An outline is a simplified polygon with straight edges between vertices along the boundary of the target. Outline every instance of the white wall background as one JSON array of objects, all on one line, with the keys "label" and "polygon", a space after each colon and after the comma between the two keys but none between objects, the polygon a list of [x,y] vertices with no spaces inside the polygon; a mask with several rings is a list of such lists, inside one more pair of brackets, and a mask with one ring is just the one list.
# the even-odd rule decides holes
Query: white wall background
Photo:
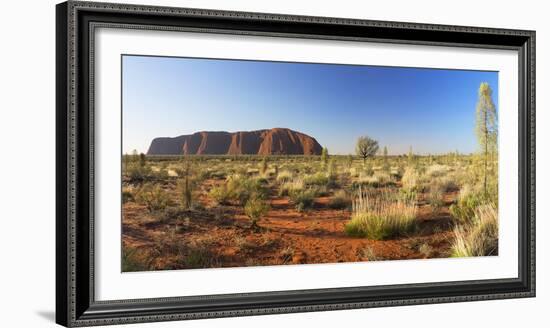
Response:
[{"label": "white wall background", "polygon": [[[49,0],[5,1],[0,12],[0,148],[2,152],[0,159],[0,310],[0,327],[54,327],[55,191],[55,113],[54,109],[55,55],[55,1]],[[550,86],[550,72],[548,60],[550,56],[550,27],[544,1],[525,0],[521,1],[474,0],[448,1],[395,0],[375,1],[300,1],[284,0],[270,1],[238,0],[229,1],[217,0],[192,1],[188,0],[126,1],[121,2],[291,14],[327,16],[525,29],[537,30],[538,146],[537,269],[537,299],[526,299],[415,306],[238,318],[132,325],[138,327],[278,327],[301,325],[316,327],[332,327],[342,325],[388,327],[403,325],[407,327],[515,327],[519,326],[540,327],[547,325],[546,312],[550,305],[550,289],[547,278],[550,274],[548,233],[550,233],[548,192],[544,189],[548,181],[549,155],[544,141],[550,137],[548,130],[550,99],[546,91]]]}]

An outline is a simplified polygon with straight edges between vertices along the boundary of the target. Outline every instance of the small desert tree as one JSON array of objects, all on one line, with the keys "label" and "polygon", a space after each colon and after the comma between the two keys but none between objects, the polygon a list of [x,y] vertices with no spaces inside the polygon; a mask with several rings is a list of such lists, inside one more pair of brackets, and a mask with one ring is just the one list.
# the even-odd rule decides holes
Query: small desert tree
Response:
[{"label": "small desert tree", "polygon": [[356,145],[356,154],[362,158],[363,158],[363,162],[366,163],[367,158],[373,156],[378,152],[379,148],[378,141],[374,140],[367,136],[362,136],[358,138]]},{"label": "small desert tree", "polygon": [[497,117],[496,108],[492,98],[492,90],[488,83],[484,82],[480,84],[478,92],[478,100],[476,108],[476,123],[475,130],[479,145],[480,145],[484,163],[483,183],[485,195],[487,192],[487,186],[488,164],[490,154],[496,151],[497,137],[497,133],[498,129],[497,124]]}]

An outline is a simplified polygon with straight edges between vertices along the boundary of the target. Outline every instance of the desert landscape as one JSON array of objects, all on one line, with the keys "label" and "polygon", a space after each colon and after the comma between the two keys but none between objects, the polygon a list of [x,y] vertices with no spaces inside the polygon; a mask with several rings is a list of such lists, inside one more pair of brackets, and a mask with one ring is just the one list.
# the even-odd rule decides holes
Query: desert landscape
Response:
[{"label": "desert landscape", "polygon": [[[131,154],[124,157],[123,178],[123,271],[130,271],[316,263],[324,263],[498,255],[497,203],[497,161],[492,157],[487,166],[487,192],[483,187],[485,162],[483,156],[452,153],[435,156],[418,156],[412,150],[407,154],[392,157],[382,150],[363,158],[357,155],[331,155],[309,136],[285,129],[274,129],[257,132],[231,134],[202,132],[195,135],[153,141],[148,154]],[[176,142],[188,153],[180,155],[159,154]],[[302,149],[307,155],[282,155]],[[242,154],[243,149],[257,154]],[[217,151],[229,154],[212,154]]]},{"label": "desert landscape", "polygon": [[421,259],[460,257],[495,256],[499,254],[498,189],[498,88],[498,72],[329,64],[124,55],[123,59],[121,213],[122,229],[121,272]]}]

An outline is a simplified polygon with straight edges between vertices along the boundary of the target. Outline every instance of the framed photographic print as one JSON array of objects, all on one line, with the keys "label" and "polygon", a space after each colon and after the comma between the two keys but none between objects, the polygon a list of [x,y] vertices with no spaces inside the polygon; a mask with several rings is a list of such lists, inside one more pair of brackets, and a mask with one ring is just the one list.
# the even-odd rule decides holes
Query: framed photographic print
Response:
[{"label": "framed photographic print", "polygon": [[57,5],[57,241],[56,321],[63,326],[83,326],[481,300],[535,296],[535,31],[531,31],[207,10],[71,1]]}]

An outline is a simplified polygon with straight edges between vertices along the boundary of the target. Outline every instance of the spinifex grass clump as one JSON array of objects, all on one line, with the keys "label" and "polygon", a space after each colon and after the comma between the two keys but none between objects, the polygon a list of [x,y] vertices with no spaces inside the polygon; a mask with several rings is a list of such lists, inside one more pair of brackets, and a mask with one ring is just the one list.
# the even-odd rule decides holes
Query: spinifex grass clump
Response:
[{"label": "spinifex grass clump", "polygon": [[279,191],[279,196],[288,196],[292,193],[296,191],[301,191],[305,188],[305,184],[302,178],[294,178],[293,180],[285,182],[280,186]]},{"label": "spinifex grass clump", "polygon": [[498,215],[497,208],[491,204],[476,207],[474,219],[470,224],[460,226],[456,226],[454,232],[455,239],[451,248],[453,257],[489,256],[498,254]]},{"label": "spinifex grass clump", "polygon": [[461,224],[471,224],[476,218],[476,210],[480,205],[486,204],[491,201],[484,195],[482,190],[478,190],[467,185],[466,185],[461,189],[457,203],[452,205],[450,208],[450,212],[453,217]]},{"label": "spinifex grass clump", "polygon": [[237,203],[241,205],[245,205],[248,199],[253,195],[257,197],[264,198],[267,196],[268,192],[263,179],[257,178],[250,178],[242,175],[234,174],[227,178],[224,184],[215,187],[210,190],[209,195],[219,204],[228,204],[232,202]]},{"label": "spinifex grass clump", "polygon": [[308,188],[306,189],[293,190],[289,192],[289,196],[291,201],[295,206],[298,211],[301,212],[312,207],[313,207],[316,194],[316,190],[313,188]]},{"label": "spinifex grass clump", "polygon": [[348,235],[367,238],[377,240],[387,239],[395,236],[401,235],[414,229],[417,211],[417,207],[414,200],[397,197],[390,192],[383,192],[377,195],[364,192],[360,188],[352,204],[352,215],[351,220],[345,225],[345,230]]},{"label": "spinifex grass clump", "polygon": [[426,199],[429,204],[430,204],[431,208],[431,209],[434,214],[439,213],[440,209],[444,206],[444,186],[436,183],[435,183],[431,186],[430,187],[429,192]]},{"label": "spinifex grass clump", "polygon": [[401,180],[403,189],[411,191],[417,191],[419,186],[420,181],[420,176],[416,169],[410,166],[405,169]]},{"label": "spinifex grass clump", "polygon": [[276,178],[277,182],[282,183],[288,182],[292,180],[293,178],[293,173],[287,170],[283,170],[285,171],[280,171],[276,176]]},{"label": "spinifex grass clump", "polygon": [[326,186],[330,183],[330,178],[327,174],[322,172],[320,172],[313,174],[304,176],[303,179],[305,185],[308,186]]},{"label": "spinifex grass clump", "polygon": [[351,201],[345,190],[340,189],[336,192],[330,200],[328,204],[328,207],[334,209],[344,209],[348,207],[351,203]]},{"label": "spinifex grass clump", "polygon": [[252,197],[248,199],[244,207],[244,211],[247,216],[251,222],[251,228],[258,229],[258,222],[261,218],[263,216],[269,211],[270,207],[268,203],[262,199],[256,196],[252,196]]},{"label": "spinifex grass clump", "polygon": [[167,193],[162,189],[160,185],[156,184],[147,183],[142,186],[138,190],[135,195],[135,200],[139,203],[145,205],[150,212],[162,211],[169,205],[170,199]]}]

